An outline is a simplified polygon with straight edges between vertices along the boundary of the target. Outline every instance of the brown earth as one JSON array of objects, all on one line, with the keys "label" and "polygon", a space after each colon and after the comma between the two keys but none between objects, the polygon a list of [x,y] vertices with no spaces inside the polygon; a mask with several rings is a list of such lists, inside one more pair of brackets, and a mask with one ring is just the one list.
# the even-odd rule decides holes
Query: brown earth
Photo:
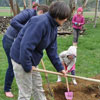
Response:
[{"label": "brown earth", "polygon": [[[70,91],[74,93],[73,100],[100,100],[100,83],[91,82],[78,79],[77,78],[78,85],[76,86],[71,83],[73,82],[69,83],[70,89]],[[54,95],[55,100],[66,100],[65,97],[64,92],[67,92],[66,84],[61,82],[59,83],[54,83],[50,84],[51,89]],[[44,87],[46,95],[48,100],[53,100],[50,95],[48,91],[47,83],[46,85],[45,83]],[[99,79],[100,79],[100,75],[97,76],[92,78]]]},{"label": "brown earth", "polygon": [[10,17],[0,16],[0,33],[5,33],[6,30],[10,22],[10,19],[13,17]]}]

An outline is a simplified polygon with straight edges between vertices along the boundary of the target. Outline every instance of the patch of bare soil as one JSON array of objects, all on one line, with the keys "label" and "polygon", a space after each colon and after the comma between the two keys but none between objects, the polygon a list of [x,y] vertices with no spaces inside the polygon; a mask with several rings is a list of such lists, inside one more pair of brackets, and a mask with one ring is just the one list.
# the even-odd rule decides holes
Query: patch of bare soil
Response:
[{"label": "patch of bare soil", "polygon": [[[72,81],[70,84],[69,82],[70,90],[70,91],[74,93],[73,100],[100,100],[100,83],[96,83],[82,80],[78,79],[77,78],[78,85],[77,86],[73,85]],[[50,84],[51,89],[54,95],[55,100],[66,100],[64,93],[67,92],[66,84],[61,82],[60,83],[56,83]],[[47,84],[45,84],[44,87],[46,95],[48,100],[52,100],[48,90]],[[100,79],[100,75],[97,76],[92,78],[99,79]]]}]

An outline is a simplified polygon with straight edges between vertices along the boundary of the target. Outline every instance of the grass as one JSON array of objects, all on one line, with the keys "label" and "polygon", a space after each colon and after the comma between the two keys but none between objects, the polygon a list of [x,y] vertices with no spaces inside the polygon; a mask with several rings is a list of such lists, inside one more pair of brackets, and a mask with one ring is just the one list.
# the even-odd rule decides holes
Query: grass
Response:
[{"label": "grass", "polygon": [[0,12],[0,16],[11,16],[10,12]]},{"label": "grass", "polygon": [[[0,16],[11,16],[14,15],[10,13],[10,7],[0,7]],[[20,10],[23,10],[23,7],[20,7]]]},{"label": "grass", "polygon": [[[88,18],[94,18],[95,14],[95,12],[85,12],[83,14],[85,17],[86,18],[90,17]],[[97,15],[99,16],[97,17],[100,17],[99,14],[100,16],[100,12],[99,11]]]},{"label": "grass", "polygon": [[[86,31],[84,36],[80,36],[79,39],[78,50],[78,54],[76,66],[76,75],[88,77],[96,76],[94,75],[100,74],[100,67],[99,69],[100,63],[100,29],[99,31],[100,25],[100,21],[97,25],[97,26],[94,30],[93,25],[93,24],[86,25],[87,31]],[[17,100],[18,92],[17,86],[16,83],[15,79],[12,86],[12,90],[15,96],[13,99],[9,98],[6,98],[3,91],[5,75],[7,67],[7,60],[6,56],[2,47],[2,39],[3,35],[0,34],[0,100]],[[59,53],[64,50],[66,50],[71,44],[72,46],[72,42],[73,38],[72,35],[70,36],[58,36],[58,53]],[[43,59],[47,70],[49,70],[56,71],[54,67],[52,65],[47,56],[45,51],[44,50],[44,55]],[[57,76],[49,74],[49,81],[52,83],[56,82],[57,78]],[[42,74],[43,82],[44,83],[46,83],[44,73],[40,73]],[[41,64],[40,63],[39,67],[42,68]],[[64,83],[64,79],[63,77],[63,81]]]},{"label": "grass", "polygon": [[0,7],[0,9],[9,9],[10,11],[10,7]]}]

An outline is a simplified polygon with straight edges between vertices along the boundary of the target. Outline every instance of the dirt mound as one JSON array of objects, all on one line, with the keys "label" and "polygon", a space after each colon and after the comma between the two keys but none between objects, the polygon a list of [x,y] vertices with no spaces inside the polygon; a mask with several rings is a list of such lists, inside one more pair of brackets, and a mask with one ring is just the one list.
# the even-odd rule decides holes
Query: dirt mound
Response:
[{"label": "dirt mound", "polygon": [[[77,80],[78,84],[77,86],[73,85],[71,81],[71,83],[69,83],[70,88],[70,92],[71,90],[74,94],[73,100],[100,100],[100,84],[98,83],[91,82],[82,80]],[[61,82],[59,83],[50,84],[51,89],[54,95],[55,100],[66,100],[65,97],[64,92],[67,92],[66,84]],[[44,85],[44,87],[46,94],[48,100],[54,100],[52,99],[51,99],[48,89],[47,85]],[[100,79],[100,75],[99,75],[93,78]]]}]

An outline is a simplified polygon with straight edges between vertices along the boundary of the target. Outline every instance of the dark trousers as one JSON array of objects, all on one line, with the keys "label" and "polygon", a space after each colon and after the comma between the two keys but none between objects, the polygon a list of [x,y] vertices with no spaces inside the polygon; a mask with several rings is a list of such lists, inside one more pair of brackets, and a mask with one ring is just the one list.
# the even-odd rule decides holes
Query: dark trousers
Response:
[{"label": "dark trousers", "polygon": [[75,29],[74,27],[73,31],[73,35],[74,37],[73,41],[74,43],[78,43],[79,33],[80,35],[80,29]]},{"label": "dark trousers", "polygon": [[8,67],[6,72],[5,79],[4,91],[6,92],[10,91],[13,80],[14,76],[13,68],[10,55],[10,49],[14,40],[13,40],[9,38],[5,35],[4,36],[2,42],[3,43],[3,47],[7,57],[8,61]]},{"label": "dark trousers", "polygon": [[72,70],[71,73],[71,75],[75,75],[75,70]]}]

